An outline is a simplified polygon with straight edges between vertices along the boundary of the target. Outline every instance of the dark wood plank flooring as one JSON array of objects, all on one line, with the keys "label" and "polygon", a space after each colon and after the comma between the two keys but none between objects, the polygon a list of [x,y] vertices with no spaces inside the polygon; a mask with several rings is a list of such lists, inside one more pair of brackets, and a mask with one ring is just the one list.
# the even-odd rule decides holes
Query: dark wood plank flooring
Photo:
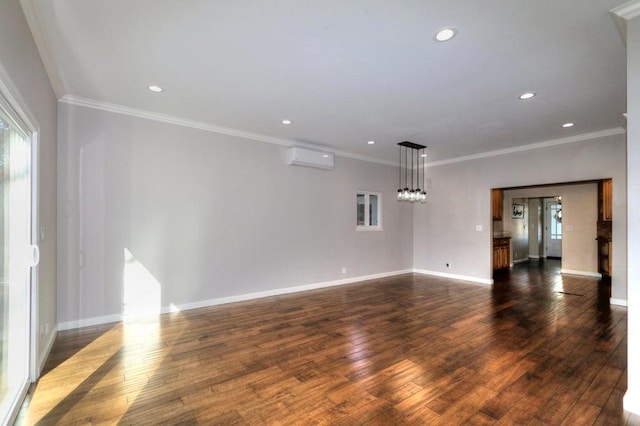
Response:
[{"label": "dark wood plank flooring", "polygon": [[608,305],[606,286],[595,279],[560,275],[558,261],[523,264],[497,275],[494,287],[410,274],[345,286],[163,315],[157,318],[60,332],[40,381],[32,387],[17,422],[23,424],[121,423],[126,424],[399,424],[532,424],[604,425],[637,424],[638,418],[622,411],[622,398],[626,389],[626,308]]}]

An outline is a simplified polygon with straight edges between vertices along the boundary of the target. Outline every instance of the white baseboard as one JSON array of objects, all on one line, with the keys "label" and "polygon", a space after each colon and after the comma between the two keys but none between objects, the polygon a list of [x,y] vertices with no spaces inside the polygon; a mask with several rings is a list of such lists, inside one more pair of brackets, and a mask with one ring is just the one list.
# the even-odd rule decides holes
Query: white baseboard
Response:
[{"label": "white baseboard", "polygon": [[42,371],[52,349],[56,339],[57,335],[57,326],[54,326],[50,334],[44,347],[39,356],[37,368],[38,367],[36,380],[39,378]]},{"label": "white baseboard", "polygon": [[622,299],[610,298],[610,304],[618,306],[628,307],[628,301],[624,299]]},{"label": "white baseboard", "polygon": [[57,327],[59,331],[74,329],[85,327],[98,325],[122,321],[124,318],[124,314],[112,314],[112,315],[93,317],[84,319],[68,321],[59,323]]},{"label": "white baseboard", "polygon": [[536,260],[541,258],[541,256],[535,255],[528,255],[528,258],[531,259],[536,259]]},{"label": "white baseboard", "polygon": [[[408,269],[355,277],[331,281],[291,287],[282,288],[260,292],[224,297],[176,305],[172,304],[161,308],[159,313],[161,314],[212,306],[261,298],[305,291],[349,284],[353,283],[405,274],[415,272],[411,269]],[[121,321],[127,319],[124,313],[110,315],[83,319],[79,320],[62,322],[56,327],[59,331],[79,328]]]},{"label": "white baseboard", "polygon": [[470,276],[447,273],[434,271],[418,269],[414,269],[413,272],[420,274],[440,277],[471,282],[480,284],[489,285],[493,285],[493,279],[487,279]]},{"label": "white baseboard", "polygon": [[628,388],[623,398],[623,406],[624,410],[637,415],[640,415],[640,395],[631,391]]},{"label": "white baseboard", "polygon": [[529,261],[529,258],[524,258],[526,259],[521,259],[515,260],[514,259],[513,264],[517,264],[527,262]]},{"label": "white baseboard", "polygon": [[596,272],[586,271],[573,270],[565,269],[564,268],[560,270],[561,274],[575,275],[591,277],[596,278],[602,278],[601,274]]}]

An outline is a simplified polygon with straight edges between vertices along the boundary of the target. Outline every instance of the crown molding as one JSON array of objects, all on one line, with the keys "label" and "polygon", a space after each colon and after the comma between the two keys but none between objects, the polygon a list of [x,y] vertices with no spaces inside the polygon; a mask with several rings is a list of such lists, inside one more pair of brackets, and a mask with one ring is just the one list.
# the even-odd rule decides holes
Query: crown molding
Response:
[{"label": "crown molding", "polygon": [[[304,147],[317,150],[328,151],[338,156],[374,163],[392,166],[398,166],[395,162],[356,154],[343,151],[329,149],[325,146],[310,144],[288,139],[278,138],[231,128],[218,126],[203,122],[185,119],[165,114],[119,105],[71,95],[65,95],[58,101],[67,104],[90,108],[164,123],[179,126],[256,141],[290,147],[295,146]],[[465,156],[427,163],[425,167],[431,167],[468,161],[526,151],[572,143],[626,133],[623,128],[619,127],[595,132],[588,133],[552,140]]]},{"label": "crown molding", "polygon": [[256,133],[249,132],[231,128],[224,127],[198,121],[186,119],[166,114],[158,113],[130,107],[72,95],[65,95],[59,99],[59,102],[72,105],[85,107],[123,115],[155,121],[194,129],[246,139],[289,147],[296,146],[308,148],[316,150],[328,151],[337,156],[386,165],[397,166],[395,162],[383,160],[377,158],[331,149],[326,146],[305,143],[289,139],[278,138]]},{"label": "crown molding", "polygon": [[37,49],[53,90],[59,100],[66,92],[63,80],[50,49],[47,39],[42,31],[43,25],[41,24],[38,12],[33,0],[19,0],[28,25],[32,34]]},{"label": "crown molding", "polygon": [[640,16],[640,0],[632,0],[610,10],[610,13],[615,23],[625,45],[626,47],[627,41],[627,21],[636,17]]},{"label": "crown molding", "polygon": [[427,167],[431,167],[491,157],[538,149],[562,145],[590,140],[598,138],[622,134],[627,132],[621,127],[609,129],[567,137],[508,148],[499,150],[489,151],[482,153],[467,156],[463,156],[429,163],[428,162]]},{"label": "crown molding", "polygon": [[628,2],[614,8],[610,10],[610,14],[611,13],[623,19],[628,20],[640,16],[640,0],[633,0]]}]

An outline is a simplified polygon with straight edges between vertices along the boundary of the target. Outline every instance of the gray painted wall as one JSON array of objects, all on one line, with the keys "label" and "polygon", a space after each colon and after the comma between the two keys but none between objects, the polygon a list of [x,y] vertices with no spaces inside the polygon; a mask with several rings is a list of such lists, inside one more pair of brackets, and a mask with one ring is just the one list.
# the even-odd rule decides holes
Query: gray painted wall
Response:
[{"label": "gray painted wall", "polygon": [[[97,317],[116,316],[123,312],[125,262],[123,250],[127,249],[160,287],[162,306],[183,305],[203,301],[407,269],[412,267],[412,206],[396,202],[397,168],[336,156],[335,169],[327,171],[285,165],[285,147],[228,136],[61,103],[59,107],[59,200],[60,210],[58,319],[60,323],[85,322]],[[382,192],[382,231],[356,232],[356,190]],[[342,267],[347,267],[347,275],[341,273]]]},{"label": "gray painted wall", "polygon": [[629,223],[628,232],[629,238],[628,243],[629,263],[628,267],[629,283],[628,338],[628,388],[625,398],[625,409],[631,409],[636,413],[640,413],[640,267],[640,121],[640,17],[635,17],[627,22],[627,90],[628,134],[627,150],[628,160],[628,207]]},{"label": "gray painted wall", "polygon": [[47,322],[50,326],[48,335],[39,336],[36,350],[42,362],[47,343],[54,337],[56,320],[56,210],[57,197],[56,182],[57,155],[56,134],[57,119],[56,110],[56,99],[50,84],[20,5],[18,0],[2,0],[0,5],[0,77],[4,84],[12,88],[12,95],[19,99],[20,107],[27,112],[39,127],[39,220],[45,231],[45,239],[39,242],[41,257],[39,271],[38,319],[41,327]]},{"label": "gray painted wall", "polygon": [[[612,177],[614,182],[613,207],[614,220],[613,237],[617,245],[613,267],[612,298],[622,302],[627,300],[626,209],[626,150],[624,133],[601,138],[497,156],[440,165],[429,167],[427,172],[429,200],[426,206],[416,207],[414,214],[414,268],[468,276],[486,280],[492,277],[491,248],[491,188],[498,188],[579,181]],[[445,262],[453,262],[450,270],[445,267]],[[482,231],[476,231],[476,225],[482,225]]]}]

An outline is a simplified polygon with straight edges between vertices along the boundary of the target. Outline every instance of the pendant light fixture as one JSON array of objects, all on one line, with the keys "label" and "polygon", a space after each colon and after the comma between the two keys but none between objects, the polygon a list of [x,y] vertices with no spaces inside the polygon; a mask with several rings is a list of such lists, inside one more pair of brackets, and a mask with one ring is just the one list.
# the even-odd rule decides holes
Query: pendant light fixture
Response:
[{"label": "pendant light fixture", "polygon": [[[426,146],[407,141],[399,142],[399,184],[397,194],[397,200],[405,202],[417,202],[426,203],[425,178],[426,173],[425,152]],[[421,167],[423,171],[422,174],[422,189],[420,189],[420,171]],[[402,178],[404,174],[404,188],[402,184]],[[422,158],[422,165],[419,163]]]}]

